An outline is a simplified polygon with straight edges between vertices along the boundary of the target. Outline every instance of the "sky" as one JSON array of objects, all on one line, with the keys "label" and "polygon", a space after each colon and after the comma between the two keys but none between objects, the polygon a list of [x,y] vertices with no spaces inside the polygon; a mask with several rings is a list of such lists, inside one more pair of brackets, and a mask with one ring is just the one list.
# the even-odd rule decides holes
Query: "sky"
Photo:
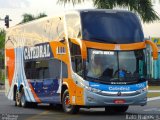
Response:
[{"label": "sky", "polygon": [[[6,16],[4,15],[9,15],[12,20],[12,22],[10,22],[10,26],[13,26],[18,23],[22,20],[22,15],[25,13],[30,13],[34,15],[36,15],[42,12],[46,13],[48,16],[52,16],[55,12],[68,10],[73,9],[79,9],[94,8],[92,4],[91,0],[87,0],[89,1],[82,4],[74,6],[71,4],[67,4],[66,6],[58,4],[57,5],[57,0],[0,0],[0,18],[2,19]],[[3,27],[5,27],[3,21],[1,21],[0,24],[0,28]]]},{"label": "sky", "polygon": [[[150,37],[155,38],[160,38],[160,21],[156,21],[156,22],[148,24],[142,24],[145,37],[148,38]],[[156,11],[160,18],[160,0],[153,0],[157,3],[152,5],[154,5],[154,7],[155,11]]]},{"label": "sky", "polygon": [[[73,9],[85,9],[94,8],[92,3],[91,1],[93,0],[85,0],[88,1],[82,4],[74,6],[71,4],[67,4],[66,6],[57,4],[57,0],[0,0],[0,18],[2,19],[6,16],[4,15],[9,15],[12,20],[10,23],[10,26],[13,26],[19,23],[22,19],[22,15],[25,13],[30,13],[34,15],[36,15],[39,13],[43,12],[50,16],[54,15],[55,12],[61,11]],[[156,37],[160,37],[160,21],[157,21],[157,22],[150,24],[142,24],[145,35],[147,37],[151,36]],[[154,0],[155,3],[153,4],[155,9],[160,16],[160,0]],[[4,22],[2,21],[0,21],[0,28],[4,28]]]}]

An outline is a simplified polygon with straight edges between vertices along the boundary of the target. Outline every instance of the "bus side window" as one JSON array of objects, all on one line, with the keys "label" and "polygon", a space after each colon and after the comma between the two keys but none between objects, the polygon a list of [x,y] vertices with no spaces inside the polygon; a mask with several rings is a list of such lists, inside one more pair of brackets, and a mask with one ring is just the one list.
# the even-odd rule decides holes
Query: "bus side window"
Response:
[{"label": "bus side window", "polygon": [[66,65],[63,61],[62,64],[62,78],[68,78],[68,74],[67,63]]},{"label": "bus side window", "polygon": [[80,46],[75,44],[71,42],[70,43],[70,47],[71,59],[73,71],[80,75],[81,77],[82,75],[82,58],[81,53]]},{"label": "bus side window", "polygon": [[[55,78],[59,79],[60,78],[61,66],[60,68],[61,64],[61,61],[57,59],[45,59],[47,60],[31,61],[25,62],[25,70],[26,78],[29,79],[57,79]],[[65,73],[68,74],[64,76],[66,76],[69,74]],[[65,67],[64,70],[66,69]]]}]

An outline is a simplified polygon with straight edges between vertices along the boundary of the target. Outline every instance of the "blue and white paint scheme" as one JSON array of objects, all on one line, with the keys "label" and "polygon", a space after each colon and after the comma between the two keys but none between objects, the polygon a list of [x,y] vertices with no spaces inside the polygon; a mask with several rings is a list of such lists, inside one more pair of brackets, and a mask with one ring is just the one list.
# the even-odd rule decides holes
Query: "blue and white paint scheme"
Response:
[{"label": "blue and white paint scheme", "polygon": [[147,83],[145,82],[135,84],[129,85],[107,85],[94,82],[89,82],[89,87],[90,87],[101,90],[102,91],[117,92],[121,91],[122,92],[126,92],[135,91],[146,88],[147,87]]}]

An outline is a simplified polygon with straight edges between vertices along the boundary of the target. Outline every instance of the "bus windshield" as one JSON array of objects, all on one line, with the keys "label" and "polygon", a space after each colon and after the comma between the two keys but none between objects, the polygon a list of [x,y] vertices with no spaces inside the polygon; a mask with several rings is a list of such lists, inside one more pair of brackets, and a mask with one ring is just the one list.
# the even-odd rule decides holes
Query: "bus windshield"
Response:
[{"label": "bus windshield", "polygon": [[140,42],[144,41],[144,37],[142,29],[138,19],[133,13],[129,12],[110,12],[112,13],[102,11],[96,12],[91,11],[89,12],[83,12],[81,13],[82,29],[82,39],[94,42],[112,43],[115,44],[122,44],[131,43]]},{"label": "bus windshield", "polygon": [[89,53],[88,58],[86,65],[87,71],[87,79],[93,79],[97,80],[101,82],[112,82],[116,81],[131,82],[135,81],[144,80],[145,77],[146,79],[146,63],[145,52],[144,50],[126,51],[105,51],[101,50],[89,49],[88,52]]}]

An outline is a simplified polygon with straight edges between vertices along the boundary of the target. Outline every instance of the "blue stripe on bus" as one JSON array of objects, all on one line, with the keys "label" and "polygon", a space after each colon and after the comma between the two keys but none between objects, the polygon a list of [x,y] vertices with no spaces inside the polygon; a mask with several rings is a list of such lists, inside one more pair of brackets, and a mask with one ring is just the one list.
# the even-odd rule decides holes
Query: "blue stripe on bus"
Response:
[{"label": "blue stripe on bus", "polygon": [[118,92],[119,91],[126,92],[139,90],[145,88],[147,86],[147,82],[137,83],[139,84],[127,85],[107,85],[94,82],[89,82],[89,86],[93,88],[98,89],[103,91]]},{"label": "blue stripe on bus", "polygon": [[57,79],[33,79],[31,80],[30,81],[30,82],[35,91],[35,92],[39,98],[40,98],[42,102],[58,103],[60,103],[61,99],[60,100],[60,95],[61,94],[57,93],[59,86],[59,80]]}]

